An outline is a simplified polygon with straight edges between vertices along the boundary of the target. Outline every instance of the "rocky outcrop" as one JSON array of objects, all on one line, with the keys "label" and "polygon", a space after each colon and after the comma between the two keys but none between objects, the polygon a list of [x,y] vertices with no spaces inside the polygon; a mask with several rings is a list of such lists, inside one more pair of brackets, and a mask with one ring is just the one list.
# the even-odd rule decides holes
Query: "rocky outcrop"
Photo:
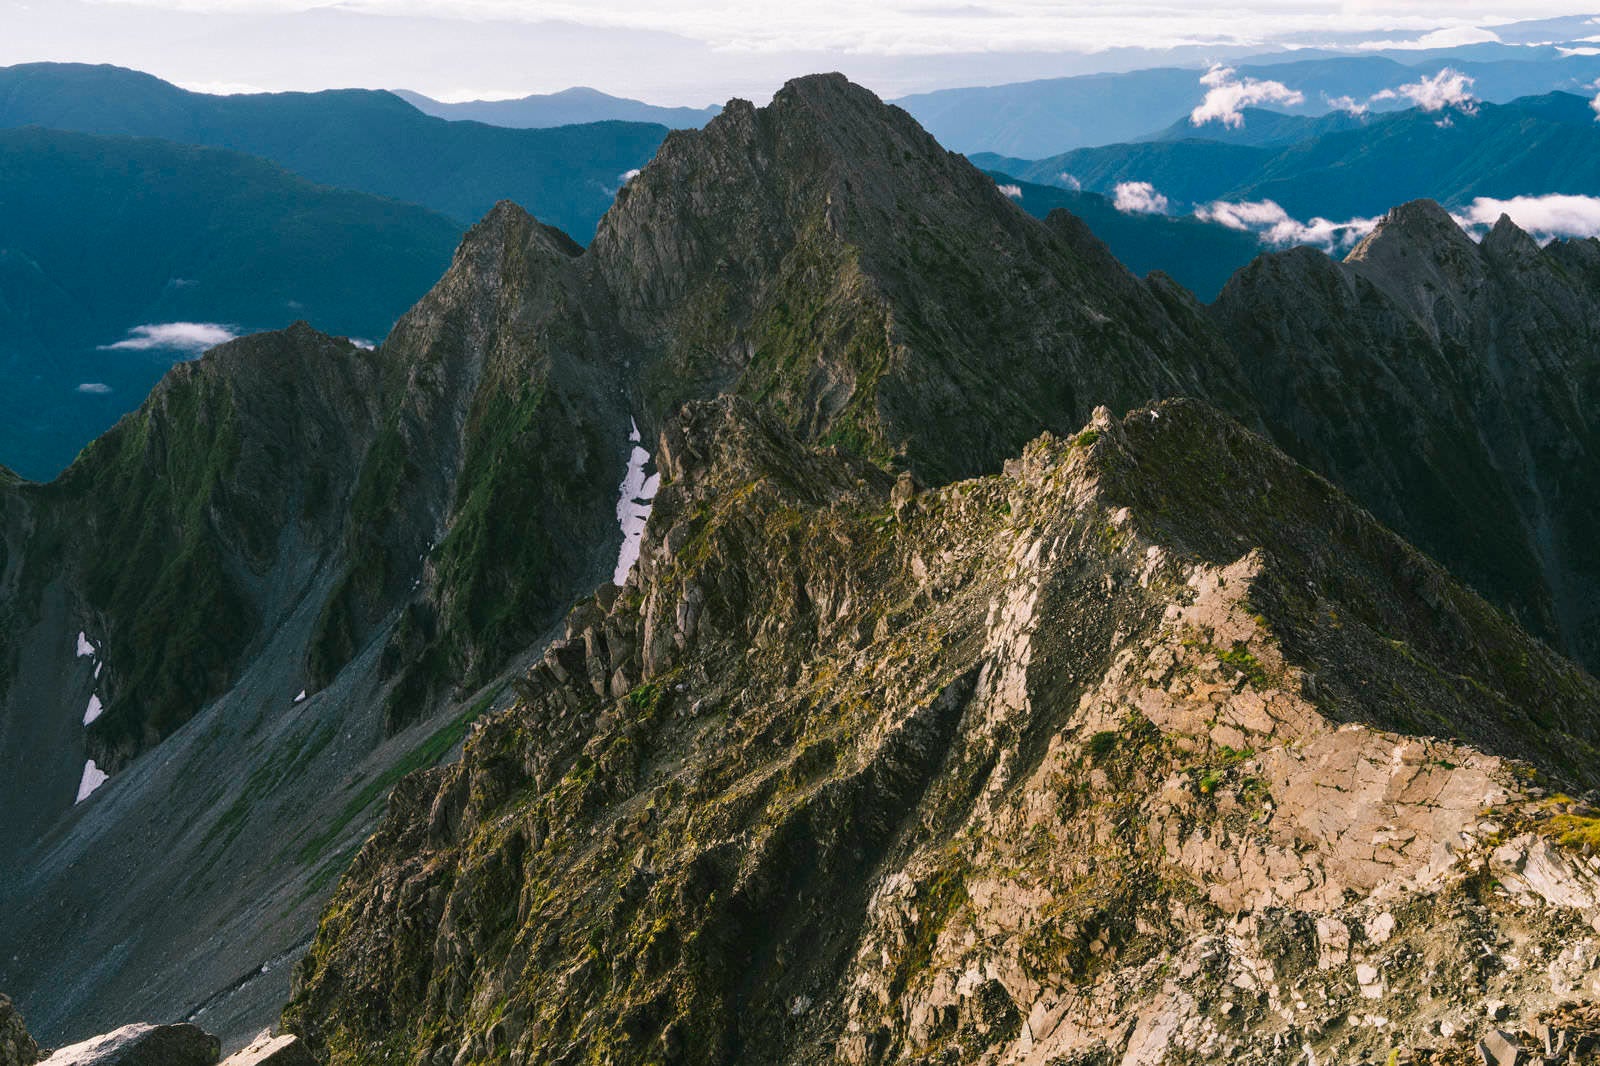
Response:
[{"label": "rocky outcrop", "polygon": [[0,1066],[31,1066],[40,1058],[39,1049],[27,1031],[22,1018],[8,997],[0,993]]},{"label": "rocky outcrop", "polygon": [[220,1057],[220,1040],[189,1024],[163,1025],[133,1023],[106,1034],[54,1051],[44,1062],[52,1066],[214,1066]]},{"label": "rocky outcrop", "polygon": [[1555,790],[1599,785],[1600,689],[1315,476],[1201,404],[1174,401],[1035,442],[996,476],[919,490],[845,454],[802,446],[768,415],[727,401],[691,407],[660,439],[663,480],[636,578],[575,610],[509,711],[481,722],[458,764],[407,780],[340,887],[298,977],[285,1024],[333,1062],[562,1062],[596,1052],[615,1062],[1186,1062],[1381,1061],[1398,1048],[1469,1050],[1489,1007],[1529,1022],[1599,979],[1597,869],[1577,842],[1600,821]]}]

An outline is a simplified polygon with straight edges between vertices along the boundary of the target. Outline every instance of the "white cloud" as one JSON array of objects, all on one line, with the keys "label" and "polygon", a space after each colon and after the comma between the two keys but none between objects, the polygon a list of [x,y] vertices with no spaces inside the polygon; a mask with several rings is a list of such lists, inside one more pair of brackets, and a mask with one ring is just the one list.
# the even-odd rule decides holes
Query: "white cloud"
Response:
[{"label": "white cloud", "polygon": [[1272,102],[1294,105],[1304,103],[1304,93],[1289,88],[1281,82],[1237,77],[1234,69],[1218,65],[1211,68],[1199,81],[1208,89],[1204,101],[1191,112],[1190,121],[1193,126],[1200,126],[1212,121],[1220,121],[1225,127],[1238,128],[1243,126],[1242,108]]},{"label": "white cloud", "polygon": [[75,391],[84,394],[102,395],[111,393],[113,391],[111,387],[105,383],[93,382],[86,382],[78,385]]},{"label": "white cloud", "polygon": [[1596,112],[1596,121],[1600,121],[1600,80],[1595,83],[1590,85],[1588,88],[1593,91],[1597,91],[1597,95],[1590,102],[1591,109]]},{"label": "white cloud", "polygon": [[1070,173],[1063,171],[1058,176],[1058,180],[1061,185],[1066,188],[1073,191],[1081,191],[1082,185],[1080,180]]},{"label": "white cloud", "polygon": [[134,351],[165,350],[199,352],[234,339],[239,335],[228,327],[213,323],[174,322],[135,326],[124,340],[100,346],[100,350],[130,350]]},{"label": "white cloud", "polygon": [[1115,206],[1117,210],[1126,213],[1144,213],[1165,214],[1170,204],[1166,196],[1156,191],[1153,185],[1147,182],[1126,182],[1115,185]]},{"label": "white cloud", "polygon": [[1379,218],[1361,218],[1338,222],[1319,217],[1303,222],[1293,218],[1277,202],[1266,200],[1255,202],[1214,202],[1196,209],[1195,214],[1198,219],[1217,223],[1232,229],[1256,234],[1264,244],[1276,247],[1311,245],[1330,250],[1351,246],[1375,228]]},{"label": "white cloud", "polygon": [[1371,50],[1388,50],[1449,48],[1482,43],[1499,43],[1501,39],[1498,34],[1484,27],[1464,25],[1438,29],[1413,38],[1364,41],[1356,47]]},{"label": "white cloud", "polygon": [[1520,196],[1505,200],[1486,197],[1475,198],[1471,206],[1455,216],[1458,223],[1469,230],[1481,231],[1491,226],[1505,213],[1521,228],[1537,238],[1544,240],[1559,238],[1580,238],[1600,236],[1600,197],[1576,195],[1552,194],[1540,196]]},{"label": "white cloud", "polygon": [[997,185],[998,190],[1007,197],[1015,199],[1022,199],[1023,192],[1020,186],[1015,184],[1004,184],[1002,185]]},{"label": "white cloud", "polygon": [[1475,79],[1450,67],[1444,67],[1432,77],[1423,77],[1416,82],[1380,91],[1371,97],[1372,102],[1405,99],[1426,111],[1438,111],[1451,106],[1470,112],[1475,108],[1475,99],[1470,91]]},{"label": "white cloud", "polygon": [[641,168],[635,168],[624,172],[619,176],[622,183],[626,184],[641,174]]},{"label": "white cloud", "polygon": [[1358,117],[1365,115],[1369,109],[1368,104],[1357,100],[1353,96],[1346,95],[1335,97],[1329,97],[1325,93],[1323,99],[1331,110],[1343,111],[1353,116]]},{"label": "white cloud", "polygon": [[180,87],[192,92],[210,95],[238,95],[257,94],[270,91],[258,85],[228,81],[182,81],[174,83]]}]

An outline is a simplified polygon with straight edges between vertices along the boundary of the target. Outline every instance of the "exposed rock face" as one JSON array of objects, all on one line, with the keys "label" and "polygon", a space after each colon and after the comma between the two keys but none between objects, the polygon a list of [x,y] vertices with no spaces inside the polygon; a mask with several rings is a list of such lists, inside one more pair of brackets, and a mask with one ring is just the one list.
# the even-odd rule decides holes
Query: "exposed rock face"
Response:
[{"label": "exposed rock face", "polygon": [[191,1024],[155,1025],[134,1022],[109,1033],[56,1051],[43,1061],[53,1066],[214,1066],[220,1056],[220,1041]]},{"label": "exposed rock face", "polygon": [[660,441],[664,479],[637,574],[618,596],[579,606],[512,710],[482,722],[459,764],[406,780],[341,886],[299,976],[286,1023],[335,1062],[564,1062],[599,1053],[613,1062],[1216,1062],[1351,1061],[1441,1043],[1441,1022],[1466,1039],[1491,998],[1530,1019],[1595,980],[1600,867],[1560,841],[1598,822],[1549,800],[1533,764],[1577,789],[1597,784],[1600,685],[1535,642],[1323,482],[1209,408],[1176,401],[1033,444],[1001,474],[907,495],[872,465],[800,445],[772,419],[736,401],[690,407]]},{"label": "exposed rock face", "polygon": [[0,1066],[32,1066],[39,1058],[39,1049],[27,1031],[22,1018],[8,997],[0,993]]}]

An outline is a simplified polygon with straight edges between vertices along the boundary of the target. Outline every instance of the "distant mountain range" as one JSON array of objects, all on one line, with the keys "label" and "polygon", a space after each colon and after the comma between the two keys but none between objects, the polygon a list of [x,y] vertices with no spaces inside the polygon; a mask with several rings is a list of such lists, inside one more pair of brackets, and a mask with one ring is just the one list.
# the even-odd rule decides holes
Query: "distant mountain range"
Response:
[{"label": "distant mountain range", "polygon": [[[1200,70],[1168,67],[982,87],[960,88],[907,96],[896,101],[952,150],[1034,158],[1052,156],[1071,149],[1152,138],[1182,120],[1206,97]],[[1406,99],[1371,100],[1373,96],[1452,68],[1475,80],[1470,90],[1480,99],[1498,102],[1554,91],[1580,92],[1600,76],[1600,56],[1564,55],[1555,49],[1496,49],[1491,60],[1423,53],[1401,60],[1380,55],[1295,58],[1275,56],[1238,64],[1236,78],[1276,82],[1303,95],[1303,104],[1281,104],[1282,111],[1314,116],[1336,110],[1332,102],[1346,96],[1378,112],[1411,106]],[[1215,123],[1192,130],[1196,136],[1212,137],[1224,128]]]},{"label": "distant mountain range", "polygon": [[[1507,103],[1373,115],[1353,125],[1344,120],[1314,120],[1300,127],[1309,137],[1287,144],[1258,145],[1197,138],[1117,144],[1077,150],[1031,162],[981,153],[972,157],[976,165],[1034,182],[1112,194],[1120,183],[1148,182],[1177,209],[1213,201],[1276,201],[1293,216],[1338,219],[1379,215],[1394,203],[1425,197],[1456,206],[1478,197],[1506,198],[1550,194],[1600,195],[1600,126],[1588,99],[1567,93],[1552,93]],[[1245,129],[1259,119],[1260,112],[1245,115]],[[1283,131],[1293,120],[1282,120],[1276,128]]]},{"label": "distant mountain range", "polygon": [[511,198],[580,241],[587,241],[627,173],[647,163],[666,134],[666,126],[642,123],[607,122],[545,130],[511,130],[469,122],[450,122],[424,114],[390,92],[362,90],[220,96],[190,92],[146,74],[115,67],[68,64],[29,64],[0,69],[0,128],[36,125],[91,133],[157,137],[176,142],[226,148],[259,156],[313,181],[399,199],[448,215],[464,227],[482,216],[500,199]]},{"label": "distant mountain range", "polygon": [[[233,332],[281,327],[302,318],[332,332],[379,340],[449,262],[461,229],[453,220],[418,206],[311,183],[264,161],[239,153],[156,141],[30,128],[0,131],[0,396],[0,461],[31,478],[48,478],[64,467],[83,445],[140,402],[172,363]],[[140,325],[221,324],[228,330],[168,329],[129,336]]]},{"label": "distant mountain range", "polygon": [[443,102],[410,90],[392,90],[395,94],[426,114],[449,120],[470,120],[497,126],[516,128],[545,128],[566,125],[613,121],[660,124],[672,128],[699,128],[722,110],[717,105],[701,108],[663,107],[614,96],[586,87],[576,87],[550,94],[537,94],[507,100],[476,100],[454,103]]}]

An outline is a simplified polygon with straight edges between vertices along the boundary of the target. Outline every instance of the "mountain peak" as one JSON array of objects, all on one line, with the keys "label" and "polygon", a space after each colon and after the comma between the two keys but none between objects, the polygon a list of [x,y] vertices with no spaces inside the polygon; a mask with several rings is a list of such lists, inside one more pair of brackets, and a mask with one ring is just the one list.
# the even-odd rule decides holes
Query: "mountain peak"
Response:
[{"label": "mountain peak", "polygon": [[1380,261],[1395,249],[1454,247],[1470,247],[1472,242],[1448,211],[1432,199],[1417,199],[1392,208],[1369,234],[1347,255],[1347,262]]},{"label": "mountain peak", "polygon": [[1514,222],[1508,214],[1502,213],[1490,232],[1484,237],[1480,245],[1485,255],[1498,259],[1525,260],[1540,255],[1542,250],[1537,242]]},{"label": "mountain peak", "polygon": [[1466,321],[1466,303],[1484,281],[1485,265],[1479,247],[1444,208],[1433,200],[1416,200],[1392,209],[1346,258],[1346,264],[1408,309],[1434,338],[1454,332]]}]

